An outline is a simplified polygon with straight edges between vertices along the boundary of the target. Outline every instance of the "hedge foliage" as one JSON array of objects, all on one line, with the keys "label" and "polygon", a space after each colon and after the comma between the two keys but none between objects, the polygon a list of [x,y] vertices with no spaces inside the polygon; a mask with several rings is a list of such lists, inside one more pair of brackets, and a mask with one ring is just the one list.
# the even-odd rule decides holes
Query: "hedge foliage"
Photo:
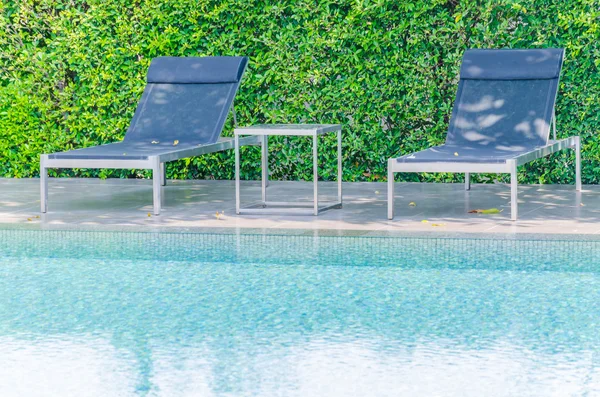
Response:
[{"label": "hedge foliage", "polygon": [[[123,137],[145,84],[144,77],[151,59],[156,56],[249,55],[251,62],[235,104],[240,124],[317,122],[344,124],[344,180],[385,180],[387,158],[443,143],[454,98],[461,56],[466,48],[496,48],[563,47],[567,49],[557,106],[559,136],[580,135],[583,139],[583,183],[600,182],[600,0],[522,0],[518,1],[430,0],[289,0],[285,1],[245,0],[85,0],[2,0],[0,14],[0,177],[29,177],[39,175],[39,154],[117,141]],[[281,179],[311,179],[310,139],[271,139],[271,177]],[[205,178],[228,179],[233,177],[233,151],[180,161],[168,167],[169,178]],[[568,183],[573,181],[573,155],[570,150],[527,165],[519,177],[526,183]],[[59,170],[58,175],[141,177],[149,175],[144,171],[118,170]],[[259,149],[247,147],[243,154],[243,173],[250,178],[258,177]],[[329,138],[320,155],[325,168],[324,179],[335,177],[334,138]],[[401,174],[405,180],[438,181],[459,181],[463,176],[448,174]],[[224,135],[231,135],[233,126],[229,119]],[[479,181],[493,181],[496,177],[478,175]]]}]

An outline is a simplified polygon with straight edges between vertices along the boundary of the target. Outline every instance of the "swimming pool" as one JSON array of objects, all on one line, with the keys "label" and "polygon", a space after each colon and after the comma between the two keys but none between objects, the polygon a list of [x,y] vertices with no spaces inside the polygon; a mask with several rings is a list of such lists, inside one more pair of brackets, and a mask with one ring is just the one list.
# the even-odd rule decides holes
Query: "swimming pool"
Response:
[{"label": "swimming pool", "polygon": [[600,242],[586,241],[472,239],[281,236],[237,234],[150,233],[0,230],[0,395],[121,396],[467,396],[600,395]]}]

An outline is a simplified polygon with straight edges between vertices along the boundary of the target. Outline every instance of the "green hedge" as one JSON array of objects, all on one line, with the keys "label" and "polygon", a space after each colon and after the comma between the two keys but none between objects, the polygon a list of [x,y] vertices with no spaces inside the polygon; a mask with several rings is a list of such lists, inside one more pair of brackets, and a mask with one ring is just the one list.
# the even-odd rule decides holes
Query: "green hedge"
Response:
[{"label": "green hedge", "polygon": [[[39,154],[117,141],[122,139],[144,86],[144,77],[151,59],[156,56],[249,55],[251,62],[235,104],[240,124],[317,122],[344,124],[344,179],[348,181],[385,180],[387,158],[443,143],[456,88],[457,75],[463,50],[472,47],[565,47],[567,51],[556,110],[560,137],[577,134],[583,137],[583,183],[598,183],[600,176],[600,2],[596,0],[528,0],[518,1],[416,0],[412,1],[320,0],[263,1],[259,0],[162,0],[4,0],[0,6],[0,177],[29,177],[38,175]],[[271,166],[274,179],[310,179],[310,140],[299,138],[272,139]],[[233,177],[233,151],[180,161],[168,167],[169,178],[205,178],[228,179]],[[567,151],[527,165],[520,174],[523,183],[568,183],[573,181],[573,153]],[[57,175],[147,177],[147,171],[115,170],[59,170]],[[258,177],[259,148],[247,148],[243,154],[243,173],[250,178]],[[459,181],[463,176],[448,174],[408,174],[399,176],[412,181]],[[334,139],[329,139],[331,150],[324,148],[320,156],[326,170],[324,179],[335,177]],[[478,175],[479,181],[495,181],[495,176]],[[233,126],[229,119],[224,135],[231,135]]]}]

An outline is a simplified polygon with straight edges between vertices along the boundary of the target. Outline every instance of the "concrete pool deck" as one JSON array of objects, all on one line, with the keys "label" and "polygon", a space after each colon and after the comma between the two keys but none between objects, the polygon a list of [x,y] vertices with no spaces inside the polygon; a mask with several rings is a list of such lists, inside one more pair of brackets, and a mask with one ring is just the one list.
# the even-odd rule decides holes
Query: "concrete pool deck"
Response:
[{"label": "concrete pool deck", "polygon": [[[235,215],[235,190],[233,181],[169,181],[163,192],[163,213],[159,216],[148,216],[152,209],[152,189],[150,180],[90,179],[60,178],[49,181],[49,212],[41,215],[39,200],[39,179],[0,179],[0,225],[34,224],[38,228],[83,227],[123,228],[132,227],[145,230],[186,228],[221,229],[235,228],[242,229],[251,228],[271,232],[282,230],[315,230],[360,235],[394,232],[541,234],[600,234],[600,186],[584,186],[583,192],[576,192],[572,185],[523,185],[519,187],[519,221],[510,221],[510,190],[506,184],[475,184],[467,193],[462,184],[396,183],[396,216],[394,220],[387,220],[386,183],[344,183],[344,208],[325,212],[318,216],[270,215]],[[277,201],[298,200],[309,201],[312,197],[312,182],[283,182],[273,181],[268,189],[269,200]],[[242,181],[241,197],[244,205],[260,200],[260,182]],[[336,186],[335,182],[321,182],[319,188],[322,199],[335,196]],[[468,210],[498,208],[503,212],[495,215],[468,214]],[[216,218],[217,211],[225,214]]]}]

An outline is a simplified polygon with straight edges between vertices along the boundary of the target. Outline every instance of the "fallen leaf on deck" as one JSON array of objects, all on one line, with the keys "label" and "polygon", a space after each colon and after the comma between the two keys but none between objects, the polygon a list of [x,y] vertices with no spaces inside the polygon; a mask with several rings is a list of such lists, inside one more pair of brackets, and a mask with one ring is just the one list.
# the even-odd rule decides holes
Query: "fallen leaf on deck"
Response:
[{"label": "fallen leaf on deck", "polygon": [[154,144],[158,144],[160,142],[158,141],[154,141],[154,140],[150,143]]},{"label": "fallen leaf on deck", "polygon": [[487,214],[497,214],[502,212],[504,210],[499,210],[496,208],[493,208],[489,209],[479,209],[468,211],[468,213]]},{"label": "fallen leaf on deck", "polygon": [[426,220],[422,220],[421,222],[423,223],[427,223],[430,221]]},{"label": "fallen leaf on deck", "polygon": [[218,212],[220,211],[217,211],[215,217],[216,215],[217,220],[220,220],[223,215],[224,215],[224,211],[220,213]]},{"label": "fallen leaf on deck", "polygon": [[38,215],[33,218],[39,219],[42,217]]},{"label": "fallen leaf on deck", "polygon": [[380,192],[379,191],[375,191],[375,194],[379,194]]},{"label": "fallen leaf on deck", "polygon": [[173,145],[173,146],[177,146],[179,144],[179,140],[174,140]]},{"label": "fallen leaf on deck", "polygon": [[456,152],[455,151],[454,156],[459,156],[458,152]]},{"label": "fallen leaf on deck", "polygon": [[407,205],[414,207],[416,207],[416,203],[415,202],[411,202]]},{"label": "fallen leaf on deck", "polygon": [[447,224],[443,223],[432,223],[431,226],[433,227],[437,227],[444,226]]},{"label": "fallen leaf on deck", "polygon": [[585,206],[585,204],[584,203],[580,203],[580,206]]},{"label": "fallen leaf on deck", "polygon": [[32,218],[27,218],[27,221],[32,221]]},{"label": "fallen leaf on deck", "polygon": [[148,213],[147,216],[150,217],[153,215],[150,213]]}]

